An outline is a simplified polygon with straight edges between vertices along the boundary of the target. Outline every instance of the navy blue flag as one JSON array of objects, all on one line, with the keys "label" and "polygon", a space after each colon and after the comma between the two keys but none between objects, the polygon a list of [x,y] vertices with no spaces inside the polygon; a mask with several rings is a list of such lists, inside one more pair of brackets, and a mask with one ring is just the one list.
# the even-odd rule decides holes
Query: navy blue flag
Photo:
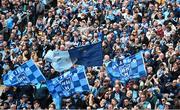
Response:
[{"label": "navy blue flag", "polygon": [[53,79],[47,81],[47,86],[49,91],[53,96],[57,96],[57,93],[59,96],[63,96],[67,97],[75,93],[80,93],[85,91],[89,91],[90,90],[88,81],[86,77],[85,71],[85,67],[83,66],[78,66],[78,67],[70,69],[70,70],[66,72],[62,75]]},{"label": "navy blue flag", "polygon": [[103,62],[102,47],[102,46],[101,42],[98,43],[90,45],[83,46],[68,50],[69,51],[53,51],[49,50],[45,56],[44,59],[47,61],[51,62],[51,65],[56,71],[61,72],[65,70],[70,69],[73,65],[74,64],[83,65],[87,67],[92,66],[102,66]]},{"label": "navy blue flag", "polygon": [[69,53],[71,58],[77,58],[77,60],[76,64],[81,65],[83,65],[87,67],[94,66],[102,66],[103,62],[102,46],[101,42],[94,44],[80,47],[69,50]]},{"label": "navy blue flag", "polygon": [[117,60],[117,59],[113,61],[113,60],[106,64],[106,69],[108,73],[108,74],[113,81],[117,79],[118,79],[123,83],[127,82],[128,80],[138,78],[143,77],[147,75],[145,67],[144,62],[143,56],[141,52],[138,53],[129,57],[124,58],[126,59],[121,60]]},{"label": "navy blue flag", "polygon": [[11,70],[7,73],[2,75],[3,80],[3,84],[6,86],[20,86],[24,85],[33,84],[41,83],[42,81],[46,81],[45,77],[43,75],[39,69],[34,63],[33,60],[30,60],[28,61],[17,68],[15,70],[11,71]]}]

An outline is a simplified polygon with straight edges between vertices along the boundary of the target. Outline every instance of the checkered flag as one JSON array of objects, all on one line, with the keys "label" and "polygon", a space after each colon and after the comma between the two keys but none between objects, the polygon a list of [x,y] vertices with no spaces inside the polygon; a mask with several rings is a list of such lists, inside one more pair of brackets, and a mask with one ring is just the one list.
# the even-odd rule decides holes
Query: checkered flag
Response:
[{"label": "checkered flag", "polygon": [[106,64],[106,69],[110,77],[113,81],[117,79],[118,79],[123,83],[124,83],[130,79],[138,78],[143,77],[147,75],[145,67],[144,62],[143,56],[141,52],[138,53],[129,57],[125,58],[121,60],[117,59],[113,60]]},{"label": "checkered flag", "polygon": [[39,69],[35,64],[31,58],[30,60],[20,66],[14,70],[12,72],[11,70],[7,73],[2,75],[3,79],[3,82],[5,86],[19,86],[33,84],[41,83],[42,81],[46,81],[45,77],[43,75]]},{"label": "checkered flag", "polygon": [[67,97],[75,93],[80,93],[85,91],[89,91],[90,90],[89,86],[85,73],[85,67],[83,66],[79,66],[75,68],[73,68],[67,72],[66,72],[62,75],[53,79],[47,81],[47,85],[48,89],[52,95],[58,94],[59,96],[63,96]]}]

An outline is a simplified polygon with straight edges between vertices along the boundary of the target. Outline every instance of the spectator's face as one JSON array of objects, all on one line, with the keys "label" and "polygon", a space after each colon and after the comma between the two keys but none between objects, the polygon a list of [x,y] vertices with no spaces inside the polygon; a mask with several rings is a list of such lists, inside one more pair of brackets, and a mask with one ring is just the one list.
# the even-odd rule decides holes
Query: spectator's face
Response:
[{"label": "spectator's face", "polygon": [[100,105],[102,108],[105,104],[106,100],[104,99],[103,98],[100,102]]},{"label": "spectator's face", "polygon": [[35,0],[35,3],[39,3],[39,0]]},{"label": "spectator's face", "polygon": [[176,63],[174,63],[173,67],[176,71],[178,68],[178,64]]},{"label": "spectator's face", "polygon": [[8,100],[13,100],[13,97],[12,96],[8,96]]},{"label": "spectator's face", "polygon": [[173,80],[172,85],[173,86],[175,87],[177,84],[177,80]]},{"label": "spectator's face", "polygon": [[162,53],[158,56],[162,59],[164,59],[164,54]]},{"label": "spectator's face", "polygon": [[118,84],[120,84],[120,80],[115,80],[115,85]]},{"label": "spectator's face", "polygon": [[1,3],[2,7],[6,7],[6,3],[5,0],[2,0]]},{"label": "spectator's face", "polygon": [[50,33],[51,33],[51,29],[52,31],[51,27],[48,27],[48,28],[47,32]]},{"label": "spectator's face", "polygon": [[92,77],[91,73],[87,73],[87,78],[89,79],[93,78]]},{"label": "spectator's face", "polygon": [[34,103],[34,109],[36,109],[40,107],[40,104],[38,103]]},{"label": "spectator's face", "polygon": [[104,57],[104,61],[109,61],[110,59],[109,55],[105,55]]},{"label": "spectator's face", "polygon": [[132,95],[131,91],[127,91],[126,96],[130,98]]},{"label": "spectator's face", "polygon": [[117,45],[118,44],[120,43],[120,39],[118,37],[116,40]]},{"label": "spectator's face", "polygon": [[24,101],[28,101],[28,97],[24,97],[22,98]]},{"label": "spectator's face", "polygon": [[136,89],[138,89],[138,85],[137,84],[133,84],[133,88]]},{"label": "spectator's face", "polygon": [[111,104],[115,106],[117,104],[116,100],[112,99],[111,102]]},{"label": "spectator's face", "polygon": [[8,109],[9,106],[8,103],[4,103],[3,105],[3,109]]},{"label": "spectator's face", "polygon": [[48,14],[48,17],[52,17],[52,13],[51,10]]},{"label": "spectator's face", "polygon": [[49,110],[55,110],[55,109],[54,105],[50,104],[49,106]]},{"label": "spectator's face", "polygon": [[1,19],[2,21],[5,20],[5,15],[1,15]]},{"label": "spectator's face", "polygon": [[5,40],[3,43],[4,48],[5,47],[7,46],[7,42]]},{"label": "spectator's face", "polygon": [[109,81],[108,80],[104,80],[103,82],[103,86],[106,87],[108,87]]},{"label": "spectator's face", "polygon": [[129,103],[129,100],[127,99],[124,100],[124,104],[126,107]]},{"label": "spectator's face", "polygon": [[28,103],[27,106],[28,109],[32,109],[32,107],[31,103]]},{"label": "spectator's face", "polygon": [[3,41],[4,38],[3,35],[0,35],[0,41]]},{"label": "spectator's face", "polygon": [[10,38],[13,39],[15,38],[15,34],[13,33],[12,32]]},{"label": "spectator's face", "polygon": [[109,87],[108,90],[108,91],[110,95],[113,91],[111,90],[113,89]]},{"label": "spectator's face", "polygon": [[28,22],[28,27],[32,28],[30,27],[32,27],[32,22]]},{"label": "spectator's face", "polygon": [[109,104],[108,106],[108,110],[113,110],[112,104]]},{"label": "spectator's face", "polygon": [[144,102],[146,99],[145,95],[141,95],[140,98],[141,98],[141,102]]},{"label": "spectator's face", "polygon": [[16,104],[12,104],[11,106],[11,110],[17,110],[17,105]]},{"label": "spectator's face", "polygon": [[108,99],[109,97],[109,92],[106,92],[104,96],[105,99]]},{"label": "spectator's face", "polygon": [[118,91],[119,93],[120,87],[117,83],[115,86],[115,90],[117,93]]},{"label": "spectator's face", "polygon": [[147,70],[148,74],[151,74],[152,72],[152,67],[148,67]]}]

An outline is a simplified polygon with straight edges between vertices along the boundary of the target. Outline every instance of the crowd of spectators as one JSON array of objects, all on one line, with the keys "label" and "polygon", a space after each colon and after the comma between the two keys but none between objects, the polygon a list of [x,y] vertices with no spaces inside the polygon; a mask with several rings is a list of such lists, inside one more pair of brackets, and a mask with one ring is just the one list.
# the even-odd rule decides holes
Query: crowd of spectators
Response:
[{"label": "crowd of spectators", "polygon": [[[134,109],[132,110],[144,109],[148,110],[153,109],[161,110],[166,109],[180,109],[180,44],[180,0],[92,0],[54,0],[51,4],[45,5],[39,0],[0,0],[0,30],[6,28],[5,32],[0,34],[0,74],[6,73],[10,70],[13,70],[31,58],[33,59],[47,79],[51,79],[61,74],[57,72],[51,67],[49,63],[43,60],[44,55],[46,54],[48,50],[65,50],[102,41],[104,59],[104,63],[114,58],[122,59],[141,51],[144,53],[144,59],[147,72],[147,77],[144,77],[137,80],[131,80],[124,84],[119,80],[113,82],[106,71],[105,66],[97,67],[87,67],[87,78],[91,87],[91,92],[77,93],[70,97],[63,98],[62,103],[62,109],[107,109],[111,110],[116,109]],[[55,106],[45,84],[42,81],[42,84],[22,86],[20,87],[5,87],[0,98],[1,109],[47,109],[54,110]],[[24,16],[28,16],[29,19],[24,19]]]}]

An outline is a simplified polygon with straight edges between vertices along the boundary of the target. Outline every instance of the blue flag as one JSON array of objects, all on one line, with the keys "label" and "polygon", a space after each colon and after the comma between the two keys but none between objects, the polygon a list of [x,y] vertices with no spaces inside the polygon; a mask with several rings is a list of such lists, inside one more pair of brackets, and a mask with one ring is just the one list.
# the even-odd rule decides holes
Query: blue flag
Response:
[{"label": "blue flag", "polygon": [[102,46],[101,42],[94,44],[80,47],[73,49],[69,50],[70,56],[72,58],[76,58],[79,60],[77,60],[76,64],[83,65],[87,67],[94,66],[102,66],[103,62]]},{"label": "blue flag", "polygon": [[73,65],[74,64],[83,65],[87,67],[92,66],[102,66],[103,62],[102,47],[101,42],[95,44],[79,47],[72,49],[71,49],[67,51],[57,51],[59,50],[52,51],[48,51],[44,58],[47,61],[51,62],[51,66],[57,71],[61,72],[65,70],[70,69]]},{"label": "blue flag", "polygon": [[143,56],[141,52],[140,52],[136,54],[126,58],[122,60],[117,60],[117,59],[106,64],[106,69],[110,77],[113,81],[117,79],[118,79],[123,83],[127,82],[128,80],[138,78],[143,77],[147,75],[145,67],[144,62]]},{"label": "blue flag", "polygon": [[2,75],[3,80],[3,84],[6,86],[20,86],[24,85],[33,84],[41,83],[42,81],[46,81],[45,77],[43,75],[39,69],[34,63],[33,60],[30,60],[28,61],[17,68],[15,70],[11,71],[11,70],[7,73]]},{"label": "blue flag", "polygon": [[70,69],[70,70],[66,72],[62,75],[53,79],[47,81],[47,85],[49,92],[53,95],[57,95],[67,97],[75,93],[80,93],[85,91],[89,91],[90,90],[89,86],[85,73],[85,67],[83,66],[78,66],[78,67]]}]

